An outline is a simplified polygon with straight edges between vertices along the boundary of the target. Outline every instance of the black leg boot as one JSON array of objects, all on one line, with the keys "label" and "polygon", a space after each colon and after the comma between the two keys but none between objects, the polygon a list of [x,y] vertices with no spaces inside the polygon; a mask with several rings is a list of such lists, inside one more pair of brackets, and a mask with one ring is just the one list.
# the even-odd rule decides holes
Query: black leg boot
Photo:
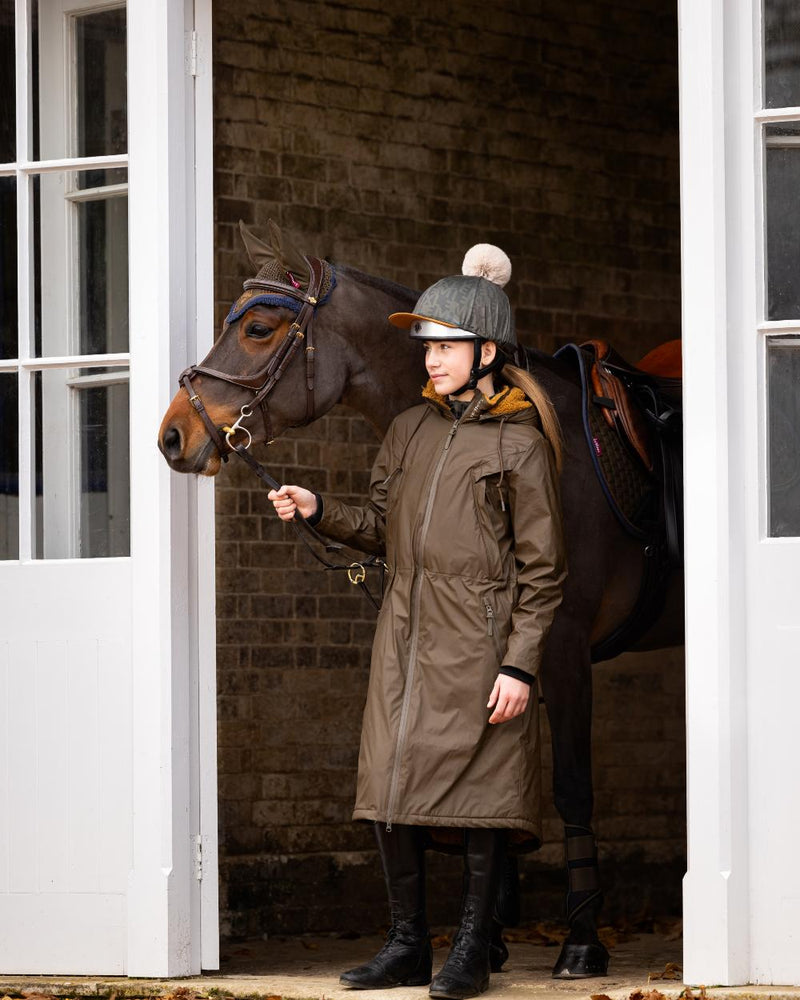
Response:
[{"label": "black leg boot", "polygon": [[499,881],[502,877],[507,835],[505,830],[489,829],[467,829],[466,834],[465,865],[465,893],[462,903],[461,920],[451,949],[443,968],[431,982],[430,993],[432,997],[462,1000],[479,995],[488,988],[490,971],[490,949],[493,926],[493,916]]},{"label": "black leg boot", "polygon": [[567,898],[567,914],[570,929],[552,973],[553,978],[566,979],[588,978],[607,975],[609,953],[598,937],[597,920],[602,904],[602,894],[599,885],[596,844],[592,830],[588,827],[566,826],[566,854],[569,882]]},{"label": "black leg boot", "polygon": [[370,962],[343,973],[340,978],[340,984],[358,989],[382,989],[400,986],[425,986],[431,981],[432,951],[425,912],[425,878],[424,849],[421,828],[396,824],[388,834],[384,824],[375,823],[375,832],[387,886],[391,917],[391,925],[384,946]]}]

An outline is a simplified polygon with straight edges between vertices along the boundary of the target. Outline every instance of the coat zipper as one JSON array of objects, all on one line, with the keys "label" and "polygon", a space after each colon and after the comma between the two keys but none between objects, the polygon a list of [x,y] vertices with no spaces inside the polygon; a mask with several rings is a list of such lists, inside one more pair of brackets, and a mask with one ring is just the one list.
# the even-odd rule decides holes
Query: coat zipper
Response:
[{"label": "coat zipper", "polygon": [[[412,635],[405,686],[400,718],[387,809],[386,830],[389,834],[392,829],[392,821],[398,789],[400,765],[405,742],[410,700],[416,663],[418,642],[418,627],[422,579],[421,572],[417,568],[412,586]],[[455,420],[447,437],[432,478],[417,546],[417,556],[415,563],[419,566],[426,536],[429,526],[439,481],[450,445],[459,425],[459,421]]]},{"label": "coat zipper", "polygon": [[503,654],[500,645],[500,639],[495,626],[495,621],[496,617],[493,607],[488,601],[484,600],[486,610],[487,632],[487,636],[492,638],[494,643],[495,649],[499,660],[502,661]]}]

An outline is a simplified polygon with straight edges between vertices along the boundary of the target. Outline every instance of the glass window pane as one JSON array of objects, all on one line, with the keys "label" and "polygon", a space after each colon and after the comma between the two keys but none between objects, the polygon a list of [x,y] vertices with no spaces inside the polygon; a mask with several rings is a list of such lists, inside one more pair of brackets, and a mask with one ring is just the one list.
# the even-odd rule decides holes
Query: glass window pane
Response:
[{"label": "glass window pane", "polygon": [[767,349],[768,406],[769,510],[769,536],[774,537],[800,536],[800,337],[788,338],[770,338]]},{"label": "glass window pane", "polygon": [[127,152],[127,87],[126,14],[124,7],[67,14],[62,3],[41,2],[32,6],[32,47],[35,56],[34,131],[35,157],[45,159],[79,156],[113,155]]},{"label": "glass window pane", "polygon": [[11,177],[0,177],[0,358],[12,358],[17,356],[17,245],[16,222],[16,179]]},{"label": "glass window pane", "polygon": [[107,368],[46,370],[36,373],[36,456],[37,506],[35,552],[37,558],[87,558],[129,555],[130,546],[128,370]]},{"label": "glass window pane", "polygon": [[77,148],[74,153],[79,156],[91,156],[124,153],[127,149],[127,112],[126,103],[127,85],[126,62],[126,13],[124,8],[85,14],[75,18],[76,44],[77,129]]},{"label": "glass window pane", "polygon": [[43,174],[34,178],[34,319],[36,356],[58,356],[89,353],[125,353],[128,349],[128,228],[127,173],[124,169]]},{"label": "glass window pane", "polygon": [[765,91],[765,107],[770,108],[800,106],[800,4],[795,0],[765,0],[764,11]]},{"label": "glass window pane", "polygon": [[0,560],[18,559],[18,509],[19,505],[18,472],[18,387],[16,374],[2,373],[0,377]]},{"label": "glass window pane", "polygon": [[14,0],[0,0],[0,162],[13,162],[15,158],[15,107],[16,79]]},{"label": "glass window pane", "polygon": [[766,204],[767,226],[767,319],[774,320],[800,318],[800,215],[800,122],[766,126]]}]

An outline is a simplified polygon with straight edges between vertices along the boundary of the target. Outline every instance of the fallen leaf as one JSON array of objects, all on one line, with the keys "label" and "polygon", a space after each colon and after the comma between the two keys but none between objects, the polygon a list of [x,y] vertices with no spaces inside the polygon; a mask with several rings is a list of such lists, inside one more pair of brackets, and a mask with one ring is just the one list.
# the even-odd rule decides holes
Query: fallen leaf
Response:
[{"label": "fallen leaf", "polygon": [[437,949],[450,946],[451,942],[451,937],[446,934],[441,934],[433,937],[432,936],[431,943],[433,949]]},{"label": "fallen leaf", "polygon": [[303,947],[309,950],[318,950],[319,946],[316,942],[310,941],[304,938],[301,938],[301,943]]},{"label": "fallen leaf", "polygon": [[652,973],[648,975],[648,982],[659,980],[682,980],[682,968],[678,963],[672,962],[668,962],[663,971],[659,974]]},{"label": "fallen leaf", "polygon": [[664,994],[657,990],[652,990],[645,992],[641,990],[636,990],[630,995],[629,1000],[667,1000]]},{"label": "fallen leaf", "polygon": [[557,922],[540,921],[532,924],[526,924],[520,927],[503,931],[504,940],[509,942],[526,943],[548,947],[562,944],[565,934],[565,928]]}]

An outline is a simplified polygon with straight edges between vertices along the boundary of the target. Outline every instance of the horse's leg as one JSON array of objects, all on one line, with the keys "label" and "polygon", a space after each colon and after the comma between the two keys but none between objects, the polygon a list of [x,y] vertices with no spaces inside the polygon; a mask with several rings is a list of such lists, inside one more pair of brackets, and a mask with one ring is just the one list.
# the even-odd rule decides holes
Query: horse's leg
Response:
[{"label": "horse's leg", "polygon": [[553,781],[555,805],[564,823],[568,882],[567,909],[569,932],[553,970],[554,978],[585,978],[607,974],[608,953],[597,935],[597,920],[602,904],[595,843],[591,825],[593,806],[593,792],[591,764],[592,681],[588,634],[569,613],[558,616],[549,640],[546,660],[541,671],[540,681],[550,723],[553,755]]}]

